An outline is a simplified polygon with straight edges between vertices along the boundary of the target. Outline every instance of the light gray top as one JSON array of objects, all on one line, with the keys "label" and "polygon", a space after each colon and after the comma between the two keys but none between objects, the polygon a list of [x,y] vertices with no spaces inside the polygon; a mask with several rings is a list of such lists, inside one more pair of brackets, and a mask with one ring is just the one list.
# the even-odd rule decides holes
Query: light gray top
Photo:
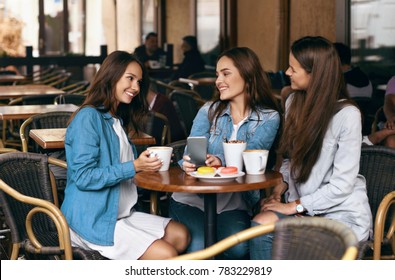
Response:
[{"label": "light gray top", "polygon": [[[318,215],[335,220],[337,220],[351,227],[359,240],[366,240],[372,232],[372,216],[366,192],[366,181],[364,177],[358,174],[361,149],[361,115],[358,109],[353,106],[346,106],[335,115],[330,123],[324,139],[322,149],[319,157],[311,172],[309,179],[305,183],[297,184],[290,173],[290,164],[289,160],[284,160],[280,170],[284,177],[284,181],[287,182],[289,187],[285,195],[286,200],[290,202],[300,198],[302,204],[307,211],[307,214],[313,216]],[[287,109],[292,99],[291,95],[287,102]]]}]

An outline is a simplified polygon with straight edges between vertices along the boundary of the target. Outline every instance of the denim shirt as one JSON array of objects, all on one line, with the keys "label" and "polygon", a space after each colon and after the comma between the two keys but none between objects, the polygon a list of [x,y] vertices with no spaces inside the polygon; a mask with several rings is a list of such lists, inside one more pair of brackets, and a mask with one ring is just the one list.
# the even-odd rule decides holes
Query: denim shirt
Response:
[{"label": "denim shirt", "polygon": [[[77,113],[67,129],[65,140],[66,157],[68,166],[67,173],[67,186],[65,192],[65,198],[61,209],[66,218],[71,229],[88,241],[100,245],[113,245],[115,224],[117,219],[120,189],[120,182],[125,179],[132,178],[135,173],[134,165],[132,161],[120,163],[120,144],[119,139],[112,126],[114,121],[110,113],[102,113],[90,106],[82,109]],[[136,152],[135,146],[131,144],[135,156]]]},{"label": "denim shirt", "polygon": [[[230,110],[230,104],[223,113],[218,116],[217,123],[210,123],[208,116],[208,112],[211,102],[207,102],[199,111],[195,117],[191,131],[190,136],[205,136],[208,140],[208,154],[214,155],[220,159],[224,167],[226,164],[223,149],[223,143],[226,139],[230,139],[233,129],[233,122]],[[246,149],[270,149],[276,136],[280,122],[280,116],[278,112],[274,110],[261,108],[258,113],[251,112],[245,122],[239,127],[236,139],[246,141],[247,145]],[[252,207],[259,199],[259,190],[257,191],[250,191],[243,193],[243,197],[246,201],[248,207]],[[181,198],[187,196],[193,196],[193,194],[184,194],[174,193],[173,198],[181,203],[184,202],[190,205],[194,203],[189,199]],[[220,197],[226,194],[218,194],[218,204],[217,213],[226,210],[232,210],[228,208],[221,209]],[[201,206],[202,202],[194,198],[193,200]],[[182,166],[183,160],[180,160],[178,165]]]}]

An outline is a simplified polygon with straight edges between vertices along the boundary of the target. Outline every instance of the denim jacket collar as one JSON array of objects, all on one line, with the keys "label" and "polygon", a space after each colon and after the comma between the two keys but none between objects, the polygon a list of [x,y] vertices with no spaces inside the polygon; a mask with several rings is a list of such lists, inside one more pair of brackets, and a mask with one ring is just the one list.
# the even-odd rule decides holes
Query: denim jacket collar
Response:
[{"label": "denim jacket collar", "polygon": [[[249,115],[247,120],[251,120],[256,121],[259,119],[261,119],[262,121],[263,115],[264,113],[273,112],[275,111],[271,109],[261,109],[263,110],[259,110],[259,117],[256,111],[251,111]],[[226,108],[219,116],[222,117],[226,115],[230,117],[231,118],[230,106],[229,102]]]}]

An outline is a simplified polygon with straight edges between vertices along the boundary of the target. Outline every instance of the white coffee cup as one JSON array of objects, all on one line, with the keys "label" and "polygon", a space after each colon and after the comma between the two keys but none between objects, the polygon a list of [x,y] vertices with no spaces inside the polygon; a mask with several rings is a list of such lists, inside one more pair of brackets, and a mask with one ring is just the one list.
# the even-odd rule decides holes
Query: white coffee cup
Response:
[{"label": "white coffee cup", "polygon": [[243,152],[246,148],[246,142],[224,142],[223,145],[224,154],[226,166],[235,166],[237,167],[239,172],[243,171],[243,159],[242,154]]},{"label": "white coffee cup", "polygon": [[253,175],[264,174],[265,172],[266,167],[268,158],[269,151],[267,150],[260,150],[256,149],[258,150],[245,150],[242,155],[243,157],[244,162],[247,175],[248,174]]},{"label": "white coffee cup", "polygon": [[159,156],[157,157],[163,161],[163,164],[159,171],[168,171],[170,165],[173,149],[172,147],[162,146],[154,146],[146,148],[150,151],[150,157]]}]

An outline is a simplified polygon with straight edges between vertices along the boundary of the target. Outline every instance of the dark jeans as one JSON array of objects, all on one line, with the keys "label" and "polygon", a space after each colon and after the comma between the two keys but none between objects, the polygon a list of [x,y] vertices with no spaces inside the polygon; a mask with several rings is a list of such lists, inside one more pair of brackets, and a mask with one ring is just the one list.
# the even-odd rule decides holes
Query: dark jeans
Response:
[{"label": "dark jeans", "polygon": [[[204,249],[204,212],[197,208],[181,203],[175,201],[171,198],[169,209],[169,216],[175,220],[181,222],[189,229],[191,236],[191,242],[186,252],[192,252]],[[242,230],[249,228],[251,218],[246,211],[238,210],[234,210],[223,212],[217,215],[217,237],[219,241]],[[249,255],[249,251],[248,242],[243,242],[227,250],[217,258],[230,259],[247,259]]]}]

